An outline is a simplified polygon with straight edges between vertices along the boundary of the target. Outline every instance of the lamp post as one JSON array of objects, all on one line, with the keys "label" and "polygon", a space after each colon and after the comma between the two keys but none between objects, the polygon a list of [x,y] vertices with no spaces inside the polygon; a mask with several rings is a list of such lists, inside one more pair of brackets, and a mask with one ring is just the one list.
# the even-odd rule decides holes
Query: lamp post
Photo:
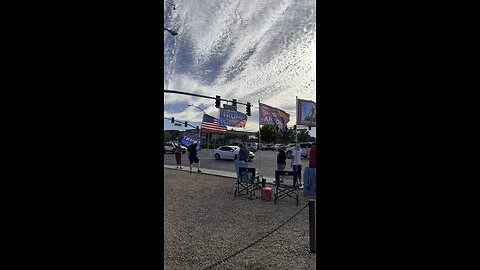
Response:
[{"label": "lamp post", "polygon": [[199,107],[192,104],[187,105],[190,106],[191,106],[196,108],[200,110],[205,114],[207,114],[204,110]]},{"label": "lamp post", "polygon": [[[187,106],[191,106],[196,108],[200,110],[205,114],[207,114],[204,110],[199,107],[192,104],[190,104]],[[209,133],[207,133],[207,150],[209,147]],[[199,139],[201,139],[201,127],[199,130]],[[202,120],[203,122],[203,119]]]}]

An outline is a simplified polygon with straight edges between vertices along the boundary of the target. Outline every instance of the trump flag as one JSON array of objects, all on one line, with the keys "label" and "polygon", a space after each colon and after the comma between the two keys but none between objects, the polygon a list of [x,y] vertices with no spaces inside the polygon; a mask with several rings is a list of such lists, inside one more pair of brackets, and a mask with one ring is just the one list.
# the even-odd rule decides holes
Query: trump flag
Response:
[{"label": "trump flag", "polygon": [[273,125],[278,126],[280,130],[284,131],[286,128],[287,124],[290,120],[290,115],[284,111],[280,109],[273,107],[260,103],[259,104],[259,124],[262,125]]}]

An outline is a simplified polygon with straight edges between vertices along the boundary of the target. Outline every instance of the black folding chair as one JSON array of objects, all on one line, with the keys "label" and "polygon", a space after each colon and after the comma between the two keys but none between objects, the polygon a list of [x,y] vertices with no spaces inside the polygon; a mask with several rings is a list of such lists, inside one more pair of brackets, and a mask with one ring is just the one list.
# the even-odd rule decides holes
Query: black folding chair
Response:
[{"label": "black folding chair", "polygon": [[276,204],[278,199],[285,197],[289,197],[296,200],[297,206],[299,205],[299,186],[297,182],[297,173],[294,171],[275,171],[275,193],[274,204]]},{"label": "black folding chair", "polygon": [[256,186],[257,188],[256,177],[255,168],[240,167],[239,169],[239,173],[236,184],[235,195],[233,196],[248,195],[250,194],[250,198],[251,200],[254,196],[256,198],[255,192]]}]

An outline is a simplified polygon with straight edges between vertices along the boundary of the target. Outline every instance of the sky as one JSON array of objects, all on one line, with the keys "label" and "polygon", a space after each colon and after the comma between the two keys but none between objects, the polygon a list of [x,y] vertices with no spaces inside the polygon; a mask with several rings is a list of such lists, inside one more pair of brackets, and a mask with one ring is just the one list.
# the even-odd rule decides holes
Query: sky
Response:
[{"label": "sky", "polygon": [[[164,2],[164,27],[177,31],[179,35],[173,36],[164,30],[164,89],[181,91],[209,96],[219,95],[225,99],[235,99],[240,102],[250,102],[253,106],[245,128],[234,128],[237,130],[258,131],[258,101],[283,110],[290,114],[289,127],[294,126],[296,119],[295,98],[316,101],[316,3],[312,0],[263,0],[251,1],[211,0],[207,1],[191,0],[170,0],[176,5],[176,10],[169,4]],[[173,117],[177,120],[185,121],[199,127],[204,113],[188,104],[192,104],[201,108],[214,117],[218,117],[218,110],[214,100],[192,96],[164,93],[164,117]],[[175,126],[168,120],[164,120],[164,129],[186,130],[184,126],[180,127]],[[237,105],[238,111],[245,113],[246,109],[244,105]],[[316,137],[316,128],[313,127],[309,134]]]}]

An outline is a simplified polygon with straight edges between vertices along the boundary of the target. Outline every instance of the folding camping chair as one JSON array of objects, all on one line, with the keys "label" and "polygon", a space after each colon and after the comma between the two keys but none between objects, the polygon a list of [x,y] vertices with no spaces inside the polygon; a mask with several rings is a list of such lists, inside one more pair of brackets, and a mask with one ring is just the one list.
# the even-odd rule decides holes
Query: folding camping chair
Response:
[{"label": "folding camping chair", "polygon": [[[238,195],[246,195],[250,194],[250,199],[254,198],[252,197],[257,197],[255,194],[256,187],[257,189],[255,168],[239,167],[239,172],[236,184],[235,193],[235,197]],[[246,193],[244,194],[241,193],[245,191]]]},{"label": "folding camping chair", "polygon": [[239,168],[242,167],[247,167],[246,163],[244,162],[246,161],[240,160],[234,160],[234,165],[235,171],[237,175],[237,179],[239,176]]},{"label": "folding camping chair", "polygon": [[285,197],[289,197],[296,200],[297,206],[299,205],[299,186],[297,182],[297,173],[293,171],[275,171],[275,189],[274,204],[276,204],[278,199]]}]

